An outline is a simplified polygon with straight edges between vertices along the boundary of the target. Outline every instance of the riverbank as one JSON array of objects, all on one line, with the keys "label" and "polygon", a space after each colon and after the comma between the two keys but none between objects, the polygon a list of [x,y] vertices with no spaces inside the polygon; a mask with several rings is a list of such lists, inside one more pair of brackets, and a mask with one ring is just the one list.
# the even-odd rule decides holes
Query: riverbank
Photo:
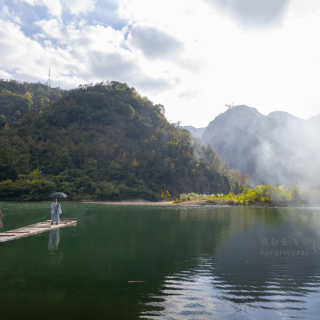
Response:
[{"label": "riverbank", "polygon": [[135,200],[131,201],[82,201],[82,203],[88,203],[110,205],[137,206],[173,206],[177,207],[186,206],[257,206],[280,207],[287,207],[291,206],[302,207],[316,207],[320,206],[320,204],[308,204],[304,202],[290,202],[286,201],[280,202],[282,201],[270,202],[257,202],[252,204],[248,204],[240,203],[232,201],[224,200],[209,201],[205,200],[190,201],[168,202],[155,202],[140,200]]},{"label": "riverbank", "polygon": [[[82,203],[102,204],[107,205],[119,205],[130,206],[134,205],[139,206],[195,206],[212,205],[216,205],[216,203],[211,203],[207,201],[203,200],[195,201],[175,202],[155,202],[140,200],[136,200],[138,201],[82,201]],[[223,201],[225,202],[217,205],[230,205],[227,201]]]}]

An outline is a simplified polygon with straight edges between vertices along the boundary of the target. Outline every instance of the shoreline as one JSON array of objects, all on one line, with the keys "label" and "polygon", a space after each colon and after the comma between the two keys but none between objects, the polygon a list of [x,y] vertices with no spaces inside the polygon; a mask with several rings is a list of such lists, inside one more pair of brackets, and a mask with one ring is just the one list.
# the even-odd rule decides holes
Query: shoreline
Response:
[{"label": "shoreline", "polygon": [[144,201],[142,200],[138,201],[132,200],[134,201],[129,201],[123,200],[125,201],[81,201],[81,203],[92,204],[114,205],[131,206],[157,206],[168,207],[166,206],[174,207],[178,207],[201,206],[233,206],[250,207],[254,206],[259,207],[320,207],[319,204],[310,205],[299,203],[284,203],[282,204],[278,202],[276,203],[261,203],[249,204],[243,205],[245,204],[234,203],[233,201],[223,200],[218,200],[214,202],[210,202],[206,200],[188,201],[179,202],[175,203],[169,202],[158,202]]},{"label": "shoreline", "polygon": [[223,201],[209,202],[205,200],[190,201],[186,201],[174,203],[170,202],[160,202],[142,201],[144,200],[136,201],[129,201],[126,200],[122,201],[82,201],[82,203],[90,203],[99,204],[110,205],[139,206],[168,206],[172,207],[191,206],[237,206],[240,204],[235,204],[230,201]]}]

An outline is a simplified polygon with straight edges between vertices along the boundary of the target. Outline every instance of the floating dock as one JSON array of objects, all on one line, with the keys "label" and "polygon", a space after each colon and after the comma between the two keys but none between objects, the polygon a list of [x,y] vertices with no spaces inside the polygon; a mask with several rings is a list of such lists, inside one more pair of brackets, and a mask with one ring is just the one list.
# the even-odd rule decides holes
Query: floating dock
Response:
[{"label": "floating dock", "polygon": [[28,236],[48,231],[50,230],[59,228],[73,225],[73,226],[77,224],[77,219],[65,218],[67,219],[60,219],[60,223],[57,225],[55,224],[51,225],[51,220],[49,220],[42,222],[17,229],[0,233],[0,242],[4,242],[17,239]]}]

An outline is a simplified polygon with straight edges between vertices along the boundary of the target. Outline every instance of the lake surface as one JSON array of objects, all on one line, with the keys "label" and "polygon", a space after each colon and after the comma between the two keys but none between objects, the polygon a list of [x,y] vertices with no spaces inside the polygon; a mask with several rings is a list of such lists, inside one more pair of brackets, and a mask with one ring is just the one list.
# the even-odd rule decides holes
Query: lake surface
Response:
[{"label": "lake surface", "polygon": [[[77,226],[67,227],[0,244],[0,318],[5,320],[18,319],[60,319],[242,319],[319,319],[320,305],[320,208],[201,207],[185,208],[133,206],[118,206],[62,202],[62,218],[78,218]],[[3,213],[1,232],[50,219],[50,203],[18,203],[0,202],[0,209]],[[133,283],[127,281],[146,281]]]}]

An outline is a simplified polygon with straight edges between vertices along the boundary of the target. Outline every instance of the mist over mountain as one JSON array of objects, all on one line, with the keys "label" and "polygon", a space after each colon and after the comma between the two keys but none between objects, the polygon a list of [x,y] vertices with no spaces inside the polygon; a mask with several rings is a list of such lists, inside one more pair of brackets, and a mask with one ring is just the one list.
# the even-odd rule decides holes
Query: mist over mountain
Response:
[{"label": "mist over mountain", "polygon": [[186,129],[186,130],[190,131],[193,136],[193,137],[198,138],[202,139],[201,138],[206,128],[207,127],[200,128],[196,128],[192,126],[181,126],[182,129]]},{"label": "mist over mountain", "polygon": [[260,184],[304,184],[313,180],[318,172],[318,165],[320,161],[320,144],[319,140],[320,132],[320,115],[306,120],[295,117],[286,112],[275,111],[266,116],[261,114],[258,110],[244,105],[240,105],[232,108],[221,114],[211,121],[201,137],[202,142],[211,145],[221,157],[223,162],[227,162],[232,169],[247,172],[255,183]]}]

